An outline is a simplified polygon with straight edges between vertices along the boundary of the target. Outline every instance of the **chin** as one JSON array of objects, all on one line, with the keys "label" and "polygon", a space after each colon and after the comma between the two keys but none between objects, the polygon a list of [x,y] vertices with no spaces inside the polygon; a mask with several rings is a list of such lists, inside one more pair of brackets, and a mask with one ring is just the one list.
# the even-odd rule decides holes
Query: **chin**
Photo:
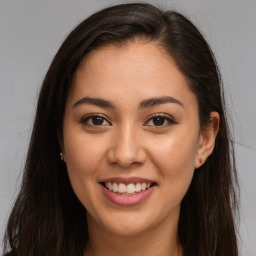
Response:
[{"label": "chin", "polygon": [[152,219],[145,213],[144,214],[140,212],[134,213],[128,212],[126,213],[119,213],[116,215],[114,214],[110,216],[107,219],[103,220],[103,224],[108,231],[114,234],[122,236],[135,236],[147,231],[154,226],[157,226],[157,223],[154,224],[154,220]]},{"label": "chin", "polygon": [[147,231],[148,229],[149,228],[144,225],[133,225],[129,224],[131,225],[123,225],[116,227],[118,226],[113,226],[109,227],[109,231],[114,234],[121,236],[128,236],[126,237],[136,236]]}]

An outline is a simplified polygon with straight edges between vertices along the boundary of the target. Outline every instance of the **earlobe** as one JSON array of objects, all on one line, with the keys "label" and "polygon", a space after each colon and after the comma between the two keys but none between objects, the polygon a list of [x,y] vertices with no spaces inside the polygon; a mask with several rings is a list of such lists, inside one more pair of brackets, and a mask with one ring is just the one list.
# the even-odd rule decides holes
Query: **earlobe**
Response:
[{"label": "earlobe", "polygon": [[199,168],[200,167],[205,163],[206,159],[210,156],[213,151],[215,144],[215,140],[219,130],[220,117],[218,112],[211,112],[210,117],[211,115],[210,122],[207,126],[202,128],[198,141],[198,145],[197,152],[195,160],[195,168]]},{"label": "earlobe", "polygon": [[61,135],[59,129],[57,132],[58,140],[60,148],[60,159],[63,161],[65,161],[65,154],[64,150],[63,139]]}]

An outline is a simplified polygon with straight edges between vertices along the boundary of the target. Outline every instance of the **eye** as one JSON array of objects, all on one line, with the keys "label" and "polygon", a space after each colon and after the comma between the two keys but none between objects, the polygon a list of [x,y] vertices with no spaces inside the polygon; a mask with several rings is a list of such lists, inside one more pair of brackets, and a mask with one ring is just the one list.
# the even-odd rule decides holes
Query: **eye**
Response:
[{"label": "eye", "polygon": [[144,125],[148,126],[159,127],[164,127],[168,126],[172,124],[176,124],[176,123],[172,117],[171,119],[171,117],[164,114],[157,114],[155,115],[148,120]]},{"label": "eye", "polygon": [[96,126],[108,126],[112,124],[107,120],[107,119],[102,116],[98,114],[92,114],[88,115],[82,118],[81,122],[83,125]]}]

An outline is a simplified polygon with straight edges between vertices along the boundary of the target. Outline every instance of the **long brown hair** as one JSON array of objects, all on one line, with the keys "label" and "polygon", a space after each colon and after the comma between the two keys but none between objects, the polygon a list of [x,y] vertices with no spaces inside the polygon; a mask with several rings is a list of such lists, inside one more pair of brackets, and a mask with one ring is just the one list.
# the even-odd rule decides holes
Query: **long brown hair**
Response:
[{"label": "long brown hair", "polygon": [[178,238],[185,256],[238,256],[236,232],[233,216],[237,206],[236,190],[237,180],[233,149],[226,114],[221,77],[213,54],[209,46],[197,28],[184,16],[174,11],[164,11],[145,3],[132,3],[119,5],[107,8],[94,14],[77,26],[69,35],[62,45],[54,58],[46,75],[39,96],[34,125],[27,157],[20,191],[9,219],[4,240],[5,253],[11,251],[10,255],[43,256],[82,256],[88,238],[86,218],[86,210],[79,201],[73,191],[68,178],[66,167],[59,157],[60,149],[58,141],[58,133],[62,135],[62,123],[67,96],[72,85],[72,79],[77,68],[88,52],[106,44],[121,44],[137,39],[156,42],[168,54],[172,57],[189,82],[189,87],[196,96],[198,101],[200,125],[204,126],[208,124],[211,111],[218,111],[221,120],[219,132],[216,139],[216,144],[213,152],[204,165],[195,171],[192,182],[181,204],[181,208],[178,229]]}]

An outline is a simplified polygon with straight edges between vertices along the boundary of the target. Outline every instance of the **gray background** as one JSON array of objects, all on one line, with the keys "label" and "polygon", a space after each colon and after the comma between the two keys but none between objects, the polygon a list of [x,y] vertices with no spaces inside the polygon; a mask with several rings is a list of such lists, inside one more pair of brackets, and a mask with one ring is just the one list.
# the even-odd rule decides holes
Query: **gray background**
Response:
[{"label": "gray background", "polygon": [[[79,22],[95,11],[111,4],[121,3],[125,1],[81,0],[70,1],[66,0],[45,1],[19,0],[0,0],[0,171],[0,239],[2,238],[3,232],[13,200],[17,193],[29,139],[38,91],[45,73],[53,56],[69,31]],[[241,187],[241,219],[239,228],[241,239],[240,243],[241,255],[256,256],[256,201],[255,197],[256,163],[256,106],[255,102],[256,90],[255,82],[256,38],[256,0],[224,0],[220,1],[206,0],[152,0],[151,3],[177,10],[188,16],[203,32],[210,44],[218,60],[223,77],[228,105],[233,122],[238,169]]]}]

